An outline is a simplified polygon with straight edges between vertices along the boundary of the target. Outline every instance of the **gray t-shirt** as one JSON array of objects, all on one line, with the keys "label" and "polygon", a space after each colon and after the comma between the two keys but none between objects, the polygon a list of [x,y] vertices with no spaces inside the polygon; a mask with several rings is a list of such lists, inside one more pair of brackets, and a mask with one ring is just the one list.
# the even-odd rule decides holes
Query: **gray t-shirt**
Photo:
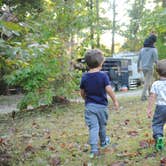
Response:
[{"label": "gray t-shirt", "polygon": [[158,53],[156,48],[147,47],[143,47],[140,51],[138,61],[138,68],[141,68],[143,70],[153,70],[153,67],[154,63],[157,63],[158,57]]},{"label": "gray t-shirt", "polygon": [[152,93],[156,94],[157,98],[156,103],[158,105],[166,105],[166,80],[157,80],[159,81],[155,81],[152,85],[151,89],[151,93]]}]

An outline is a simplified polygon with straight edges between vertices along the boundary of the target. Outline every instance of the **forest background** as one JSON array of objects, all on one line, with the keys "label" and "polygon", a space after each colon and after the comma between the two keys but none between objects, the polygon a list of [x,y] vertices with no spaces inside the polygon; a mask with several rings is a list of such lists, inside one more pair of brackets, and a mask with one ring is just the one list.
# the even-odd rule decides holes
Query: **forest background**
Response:
[{"label": "forest background", "polygon": [[[81,72],[74,69],[77,59],[83,57],[85,51],[89,48],[98,48],[102,50],[106,56],[110,56],[115,53],[127,51],[138,52],[142,45],[144,40],[152,30],[156,32],[158,39],[156,45],[159,54],[159,58],[162,59],[166,57],[166,0],[127,0],[123,3],[127,4],[126,14],[122,20],[127,17],[127,21],[121,22],[117,19],[119,11],[117,7],[121,2],[117,0],[86,0],[82,1],[78,0],[40,0],[36,1],[30,0],[0,0],[0,86],[0,94],[6,93],[8,86],[21,87],[24,95],[19,105],[19,109],[26,109],[29,105],[37,108],[41,104],[49,104],[53,101],[53,96],[63,96],[67,97],[71,96],[72,92],[78,88],[78,83],[80,78]],[[108,34],[110,32],[112,37],[108,37],[104,40],[111,41],[111,46],[104,45],[101,39],[104,34]],[[111,11],[110,17],[106,14]],[[118,41],[116,36],[121,36]]]}]

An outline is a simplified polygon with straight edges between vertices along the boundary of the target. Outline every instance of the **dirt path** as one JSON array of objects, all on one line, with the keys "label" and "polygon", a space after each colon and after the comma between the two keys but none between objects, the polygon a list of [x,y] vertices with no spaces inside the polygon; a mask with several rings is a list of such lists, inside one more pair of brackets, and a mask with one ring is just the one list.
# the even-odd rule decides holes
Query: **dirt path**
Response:
[{"label": "dirt path", "polygon": [[[0,114],[7,113],[9,113],[13,111],[13,110],[18,111],[17,105],[20,100],[22,96],[23,95],[13,95],[9,96],[0,96]],[[117,92],[116,95],[118,97],[125,97],[136,96],[140,96],[141,94],[142,89],[137,89],[135,90],[131,90],[127,92]],[[71,99],[71,101],[82,102],[84,102],[81,97],[76,97],[78,98]]]},{"label": "dirt path", "polygon": [[[141,96],[142,89],[134,89],[136,90],[132,90],[125,92],[116,92],[116,94],[117,98],[126,97],[139,96]],[[70,101],[83,102],[84,102],[82,98],[80,97],[78,97],[73,99]]]},{"label": "dirt path", "polygon": [[20,100],[22,96],[23,95],[12,95],[8,96],[0,96],[0,114],[4,113],[8,113],[14,111],[12,110],[18,111],[17,105]]}]

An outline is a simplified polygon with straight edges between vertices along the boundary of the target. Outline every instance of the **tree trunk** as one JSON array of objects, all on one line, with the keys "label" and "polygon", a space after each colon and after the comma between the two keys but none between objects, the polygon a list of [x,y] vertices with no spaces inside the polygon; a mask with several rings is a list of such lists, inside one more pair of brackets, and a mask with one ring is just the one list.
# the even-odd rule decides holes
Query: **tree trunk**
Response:
[{"label": "tree trunk", "polygon": [[162,7],[165,8],[166,8],[166,0],[162,0]]},{"label": "tree trunk", "polygon": [[112,41],[111,50],[111,54],[114,54],[115,42],[115,22],[116,12],[115,14],[116,10],[115,8],[116,8],[115,4],[115,0],[113,0],[113,21],[112,25],[113,23],[112,28]]},{"label": "tree trunk", "polygon": [[99,27],[99,0],[96,0],[96,10],[97,24],[97,28],[96,26],[97,32],[97,47],[100,48],[100,40]]},{"label": "tree trunk", "polygon": [[93,49],[94,47],[94,35],[93,22],[93,0],[90,0],[90,9],[91,19],[90,32],[91,48]]}]

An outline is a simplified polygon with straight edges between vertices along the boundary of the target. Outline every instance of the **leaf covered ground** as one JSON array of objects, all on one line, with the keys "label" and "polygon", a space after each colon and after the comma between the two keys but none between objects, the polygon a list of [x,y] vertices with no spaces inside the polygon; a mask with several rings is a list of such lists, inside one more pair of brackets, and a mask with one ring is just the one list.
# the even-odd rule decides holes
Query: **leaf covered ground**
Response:
[{"label": "leaf covered ground", "polygon": [[146,108],[147,102],[141,102],[138,97],[133,97],[123,98],[125,97],[119,99],[120,103],[120,109],[117,113],[110,105],[109,119],[107,129],[107,133],[111,138],[111,145],[106,149],[101,151],[101,157],[94,159],[89,159],[89,145],[87,144],[88,136],[88,130],[84,121],[84,103],[73,103],[65,105],[59,105],[40,111],[17,112],[13,121],[11,114],[0,115],[0,165],[25,166],[81,166],[162,166],[166,166],[166,151],[160,152],[156,152],[154,148],[154,140],[152,139],[151,124],[151,120],[146,117]]}]

